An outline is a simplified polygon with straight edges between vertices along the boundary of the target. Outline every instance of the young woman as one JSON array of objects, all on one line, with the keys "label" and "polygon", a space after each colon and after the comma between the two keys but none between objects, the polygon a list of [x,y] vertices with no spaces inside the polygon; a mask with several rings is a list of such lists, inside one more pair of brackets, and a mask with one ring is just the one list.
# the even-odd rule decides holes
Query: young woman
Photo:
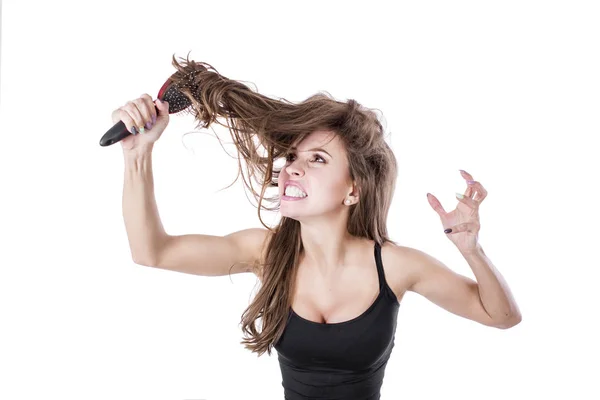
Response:
[{"label": "young woman", "polygon": [[[224,77],[208,64],[172,58],[179,87],[193,103],[192,112],[199,123],[206,127],[224,117],[249,175],[253,177],[261,189],[259,194],[243,179],[258,201],[258,217],[265,228],[246,229],[222,237],[202,234],[169,236],[162,227],[154,198],[151,159],[152,147],[169,123],[168,105],[145,94],[112,112],[113,122],[123,121],[132,134],[121,141],[125,158],[123,212],[133,260],[142,265],[207,276],[252,272],[261,280],[260,290],[242,316],[242,331],[247,335],[241,343],[260,356],[274,347],[278,354],[286,399],[378,399],[386,365],[394,345],[397,314],[404,292],[415,291],[450,312],[488,326],[505,329],[520,323],[521,314],[504,279],[486,256],[478,240],[479,222],[478,209],[488,192],[466,171],[460,171],[468,185],[455,210],[446,212],[434,195],[428,194],[429,205],[439,214],[444,232],[470,264],[477,281],[455,273],[438,260],[418,250],[396,244],[387,235],[387,218],[395,187],[397,168],[395,156],[384,140],[384,131],[375,113],[353,100],[339,102],[321,92],[298,104],[262,96],[241,83]],[[266,227],[260,216],[260,209],[281,211],[281,220],[274,228]],[[265,194],[271,187],[277,191],[270,197]],[[280,158],[284,166],[274,166]]]}]

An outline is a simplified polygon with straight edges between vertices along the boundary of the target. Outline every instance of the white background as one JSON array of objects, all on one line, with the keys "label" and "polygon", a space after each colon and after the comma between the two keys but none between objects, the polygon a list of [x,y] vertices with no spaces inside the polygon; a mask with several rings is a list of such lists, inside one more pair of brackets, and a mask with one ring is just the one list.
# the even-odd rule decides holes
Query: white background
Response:
[{"label": "white background", "polygon": [[[400,308],[395,347],[381,388],[382,399],[515,399],[548,398],[598,399],[598,324],[599,171],[600,13],[595,1],[500,1],[329,2],[123,1],[81,2],[12,0],[2,4],[1,87],[0,397],[6,399],[283,399],[283,391],[276,353],[258,358],[241,346],[240,317],[259,285],[253,274],[205,277],[143,267],[132,262],[122,215],[123,158],[120,144],[101,148],[99,138],[112,126],[111,111],[146,92],[155,98],[162,83],[173,71],[171,55],[207,62],[228,78],[240,80],[267,96],[298,102],[319,91],[327,91],[339,100],[353,99],[384,114],[386,134],[399,162],[399,177],[387,227],[393,240],[429,253],[460,274],[474,277],[467,263],[442,231],[440,219],[425,199],[428,191],[437,196],[448,212],[456,206],[454,194],[466,188],[458,169],[469,171],[490,193],[481,206],[480,244],[509,284],[523,313],[523,322],[510,330],[492,329],[449,313],[414,293],[407,293]],[[194,119],[175,115],[153,152],[156,199],[164,226],[170,234],[200,233],[222,235],[261,224],[238,179],[234,187],[219,191],[236,179],[237,163],[232,144],[224,152],[214,134],[226,139],[228,132],[218,125],[192,134]],[[265,220],[275,222],[276,215],[264,212]]]}]

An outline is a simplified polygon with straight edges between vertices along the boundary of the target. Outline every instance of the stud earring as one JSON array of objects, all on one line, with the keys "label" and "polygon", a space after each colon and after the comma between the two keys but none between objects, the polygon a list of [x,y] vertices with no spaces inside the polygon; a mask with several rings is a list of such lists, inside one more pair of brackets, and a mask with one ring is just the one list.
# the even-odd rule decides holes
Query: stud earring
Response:
[{"label": "stud earring", "polygon": [[346,199],[345,202],[345,204],[349,205],[351,202],[351,200],[350,199]]}]

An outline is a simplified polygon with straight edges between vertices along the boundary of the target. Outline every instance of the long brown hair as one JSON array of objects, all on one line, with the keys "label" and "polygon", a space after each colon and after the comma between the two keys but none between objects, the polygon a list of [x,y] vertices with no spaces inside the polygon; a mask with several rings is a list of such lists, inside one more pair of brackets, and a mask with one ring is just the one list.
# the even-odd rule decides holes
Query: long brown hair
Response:
[{"label": "long brown hair", "polygon": [[[386,223],[395,188],[397,173],[397,162],[391,149],[384,140],[383,128],[375,112],[364,107],[352,99],[341,103],[326,92],[320,92],[297,104],[282,99],[276,100],[260,94],[240,82],[225,77],[209,64],[190,60],[189,56],[180,63],[173,57],[173,66],[178,70],[172,77],[177,87],[193,102],[189,112],[194,115],[199,127],[208,127],[212,122],[229,128],[236,148],[246,163],[246,174],[260,185],[260,194],[255,191],[251,179],[246,180],[240,162],[238,174],[258,202],[258,218],[272,234],[266,246],[264,263],[255,262],[253,269],[261,278],[261,287],[241,318],[242,330],[247,335],[241,343],[248,349],[261,355],[266,351],[269,355],[283,332],[290,310],[298,263],[303,250],[300,233],[300,222],[284,216],[274,228],[268,227],[261,218],[260,210],[279,211],[280,205],[279,191],[269,198],[266,194],[268,188],[278,187],[277,180],[281,168],[274,165],[279,158],[288,154],[292,147],[316,130],[324,129],[336,133],[344,144],[347,154],[351,179],[356,182],[360,196],[360,201],[350,207],[347,229],[352,236],[366,238],[382,245],[386,242],[396,243],[388,238]],[[218,117],[224,118],[228,125],[219,122]],[[257,329],[260,318],[261,330]]]}]

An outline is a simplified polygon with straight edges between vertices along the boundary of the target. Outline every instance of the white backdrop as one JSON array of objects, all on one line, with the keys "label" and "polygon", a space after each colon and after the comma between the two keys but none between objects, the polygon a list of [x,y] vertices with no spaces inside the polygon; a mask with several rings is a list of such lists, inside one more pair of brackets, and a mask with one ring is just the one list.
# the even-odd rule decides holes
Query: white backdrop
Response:
[{"label": "white backdrop", "polygon": [[[451,314],[416,294],[407,293],[400,308],[395,347],[386,371],[381,399],[503,399],[556,398],[599,399],[600,391],[591,381],[598,376],[598,280],[599,275],[598,148],[591,143],[599,134],[600,11],[595,1],[506,1],[332,2],[122,1],[82,2],[10,1],[2,5],[0,169],[1,173],[0,399],[283,399],[283,391],[276,353],[258,358],[241,346],[240,316],[258,287],[253,274],[205,277],[149,268],[132,263],[122,214],[123,158],[120,144],[101,148],[99,138],[112,126],[111,111],[146,92],[155,98],[162,83],[173,71],[171,55],[208,62],[229,78],[243,81],[265,95],[297,102],[325,89],[340,101],[352,98],[383,113],[386,132],[400,164],[397,188],[388,223],[391,239],[431,254],[459,273],[474,278],[469,266],[443,232],[439,218],[427,201],[426,192],[436,195],[448,211],[456,206],[454,194],[466,188],[458,169],[469,171],[490,192],[481,207],[481,245],[511,287],[523,315],[522,323],[507,331],[490,328]],[[169,234],[200,233],[218,235],[260,225],[254,206],[245,197],[241,179],[230,189],[219,191],[233,181],[238,169],[232,144],[225,154],[210,129],[187,135],[195,127],[192,116],[172,116],[170,125],[155,146],[153,160],[156,198],[163,223]],[[264,212],[266,221],[275,221],[276,215]],[[213,126],[225,139],[225,128]]]}]

